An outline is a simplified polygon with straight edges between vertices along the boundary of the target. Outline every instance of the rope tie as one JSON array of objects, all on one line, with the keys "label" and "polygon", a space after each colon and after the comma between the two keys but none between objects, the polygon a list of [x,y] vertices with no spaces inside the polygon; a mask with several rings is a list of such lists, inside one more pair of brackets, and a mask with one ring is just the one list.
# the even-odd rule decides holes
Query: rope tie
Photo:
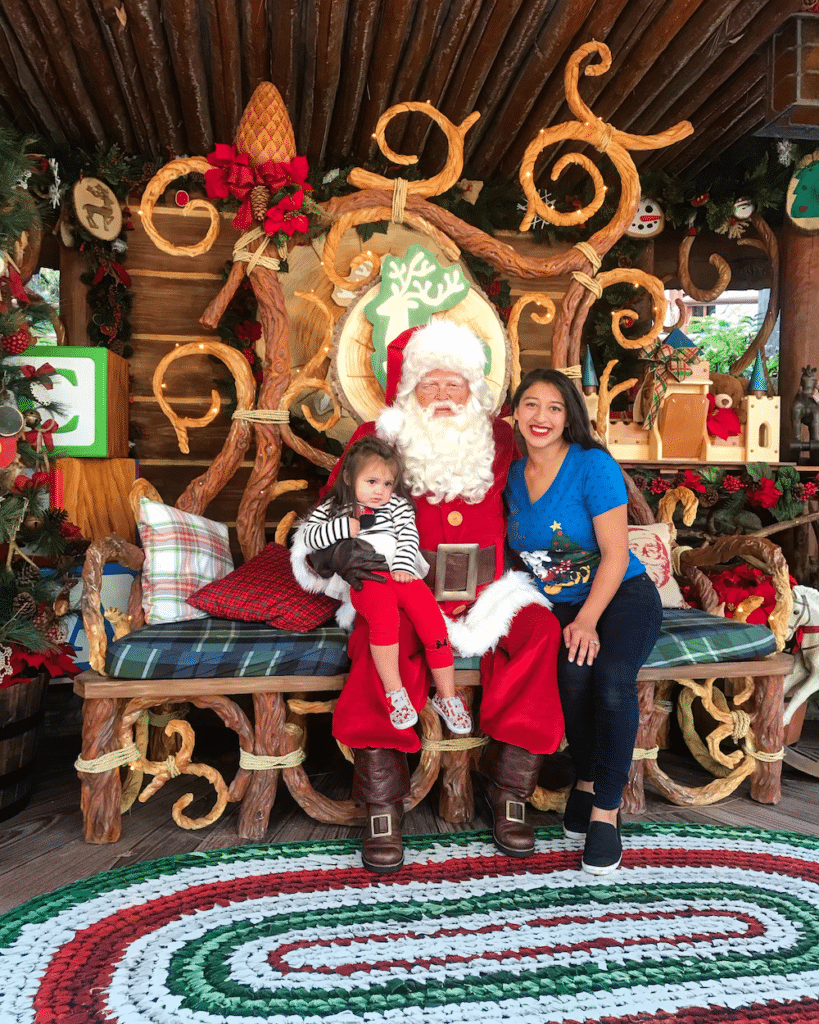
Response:
[{"label": "rope tie", "polygon": [[[175,778],[181,775],[182,773],[178,765],[174,755],[170,755],[165,761],[161,763],[170,778]],[[161,774],[161,771],[156,774]]]},{"label": "rope tie", "polygon": [[573,271],[571,277],[584,287],[591,292],[599,299],[603,293],[603,288],[600,282],[590,277],[586,274],[580,271]]},{"label": "rope tie", "polygon": [[74,763],[75,770],[92,774],[98,774],[118,768],[141,759],[142,755],[136,744],[103,754],[92,760],[86,760],[81,757],[77,758]]},{"label": "rope tie", "polygon": [[655,760],[657,759],[660,747],[656,746],[651,748],[635,748],[632,755],[632,760],[637,761],[646,759]]},{"label": "rope tie", "polygon": [[740,709],[731,712],[732,724],[732,739],[737,742],[747,735],[750,726],[751,720],[750,716],[744,711]]},{"label": "rope tie", "polygon": [[250,771],[258,771],[298,767],[304,760],[306,755],[303,749],[299,747],[285,755],[280,756],[258,755],[240,749],[239,766]]},{"label": "rope tie", "polygon": [[573,379],[578,379],[582,377],[582,370],[581,365],[577,364],[572,366],[561,368],[561,372],[566,376]]},{"label": "rope tie", "polygon": [[670,714],[673,709],[673,701],[654,700],[654,709],[666,714]]},{"label": "rope tie", "polygon": [[[280,268],[280,260],[263,255],[264,252],[271,240],[261,227],[256,227],[240,236],[234,247],[233,254],[233,262],[244,262],[248,264],[247,271],[248,276],[257,265],[277,272]],[[262,244],[252,253],[248,250],[251,243],[263,237]]]},{"label": "rope tie", "polygon": [[391,218],[392,222],[402,224],[404,221],[408,181],[400,178],[395,180],[392,198],[392,211]]},{"label": "rope tie", "polygon": [[591,265],[595,274],[599,271],[601,264],[601,258],[591,244],[585,241],[580,241],[575,244],[575,248],[584,255]]},{"label": "rope tie", "polygon": [[256,422],[288,423],[290,416],[289,410],[283,409],[255,409],[237,410],[232,415],[233,419]]},{"label": "rope tie", "polygon": [[596,148],[600,153],[605,153],[609,146],[612,140],[614,132],[614,127],[610,124],[606,122],[603,126],[603,129],[600,141],[596,144]]},{"label": "rope tie", "polygon": [[775,752],[767,752],[755,750],[746,752],[755,759],[764,762],[773,762],[784,759],[785,753],[784,747]]},{"label": "rope tie", "polygon": [[437,740],[424,738],[422,740],[422,749],[445,752],[450,751],[474,749],[485,745],[489,742],[489,737],[482,736],[478,737],[467,737]]}]

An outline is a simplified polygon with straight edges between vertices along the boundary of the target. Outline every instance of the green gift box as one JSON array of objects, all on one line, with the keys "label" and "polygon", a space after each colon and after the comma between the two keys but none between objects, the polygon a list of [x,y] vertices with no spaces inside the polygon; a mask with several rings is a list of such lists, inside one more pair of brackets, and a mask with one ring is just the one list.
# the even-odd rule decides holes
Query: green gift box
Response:
[{"label": "green gift box", "polygon": [[54,386],[50,391],[38,384],[34,384],[34,393],[38,400],[59,405],[61,410],[51,416],[60,425],[52,434],[55,454],[68,456],[122,458],[128,455],[128,361],[103,347],[59,346],[36,345],[19,355],[7,358],[7,362],[22,366],[30,365],[38,369],[48,362],[54,371],[50,376]]}]

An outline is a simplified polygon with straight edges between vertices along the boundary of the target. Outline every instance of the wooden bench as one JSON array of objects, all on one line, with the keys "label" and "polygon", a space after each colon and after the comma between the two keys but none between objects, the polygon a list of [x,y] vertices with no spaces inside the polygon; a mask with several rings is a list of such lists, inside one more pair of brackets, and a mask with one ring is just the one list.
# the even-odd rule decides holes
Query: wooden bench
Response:
[{"label": "wooden bench", "polygon": [[[130,762],[138,772],[149,771],[163,782],[174,774],[167,761],[173,749],[157,741],[151,760],[133,751],[132,731],[145,710],[158,706],[165,716],[181,703],[210,708],[238,735],[241,765],[223,800],[240,801],[238,835],[258,842],[264,838],[280,775],[294,798],[309,816],[324,823],[354,825],[363,822],[362,811],[351,801],[335,801],[316,792],[302,766],[306,714],[332,711],[334,699],[305,700],[303,695],[329,695],[340,690],[346,677],[250,677],[190,680],[119,680],[89,670],[75,679],[75,690],[83,699],[82,761],[92,764],[109,754],[120,760],[105,771],[80,771],[85,840],[92,843],[115,842],[120,836],[122,804],[133,800],[135,784],[122,788],[120,766]],[[622,809],[638,814],[645,809],[644,786],[646,779],[674,804],[690,806],[712,803],[731,793],[749,775],[751,798],[766,803],[779,802],[783,729],[783,682],[794,661],[789,655],[777,654],[763,660],[673,668],[643,668],[638,677],[640,723],[635,754]],[[450,822],[469,822],[475,813],[471,774],[480,738],[471,743],[443,739],[440,720],[428,706],[421,715],[423,751],[413,776],[407,810],[422,801],[441,774],[440,815]],[[723,776],[703,786],[687,786],[674,782],[656,763],[672,707],[669,691],[678,683],[701,698],[717,724],[710,746],[712,760],[724,766]],[[551,792],[538,787],[531,802],[541,810],[562,810],[567,791]],[[455,682],[469,702],[480,684],[478,670],[458,670]],[[254,717],[253,723],[230,695],[252,694]],[[742,749],[725,756],[718,746],[725,737],[736,735]],[[714,695],[717,678],[733,681],[727,701]]]}]

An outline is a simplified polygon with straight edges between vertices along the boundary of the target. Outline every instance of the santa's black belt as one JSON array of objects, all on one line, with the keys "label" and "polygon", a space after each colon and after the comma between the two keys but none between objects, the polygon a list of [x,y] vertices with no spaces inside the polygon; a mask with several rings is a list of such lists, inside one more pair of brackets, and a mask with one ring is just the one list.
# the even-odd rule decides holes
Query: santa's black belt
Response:
[{"label": "santa's black belt", "polygon": [[456,543],[452,544],[440,544],[436,550],[421,550],[421,554],[430,566],[429,574],[424,579],[433,590],[436,600],[455,601],[471,601],[475,599],[477,587],[491,582],[495,578],[496,556],[495,544],[481,549],[477,543]]}]

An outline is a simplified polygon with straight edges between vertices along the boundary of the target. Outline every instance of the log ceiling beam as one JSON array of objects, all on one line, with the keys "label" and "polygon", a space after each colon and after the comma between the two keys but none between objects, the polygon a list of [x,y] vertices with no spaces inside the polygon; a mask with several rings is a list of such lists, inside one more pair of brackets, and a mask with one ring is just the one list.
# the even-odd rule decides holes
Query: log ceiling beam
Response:
[{"label": "log ceiling beam", "polygon": [[[573,118],[566,105],[563,77],[569,55],[590,39],[605,41],[612,51],[612,67],[605,75],[582,78],[581,95],[597,116],[632,134],[653,135],[686,118],[695,125],[695,135],[672,149],[637,154],[638,167],[649,169],[689,166],[718,157],[737,124],[751,120],[736,113],[740,84],[758,91],[770,38],[792,14],[804,9],[803,0],[171,0],[0,0],[0,98],[22,132],[39,132],[90,152],[99,142],[150,155],[205,154],[217,142],[230,142],[253,89],[262,81],[272,80],[281,92],[293,124],[298,150],[314,164],[364,163],[377,156],[371,133],[385,109],[402,101],[428,100],[457,124],[476,109],[482,115],[464,140],[468,170],[481,177],[516,176],[525,148],[541,129]],[[428,118],[416,115],[393,121],[388,142],[397,152],[418,155],[421,174],[435,174],[444,156],[444,139]],[[544,165],[570,146],[568,142],[543,156]]]}]

